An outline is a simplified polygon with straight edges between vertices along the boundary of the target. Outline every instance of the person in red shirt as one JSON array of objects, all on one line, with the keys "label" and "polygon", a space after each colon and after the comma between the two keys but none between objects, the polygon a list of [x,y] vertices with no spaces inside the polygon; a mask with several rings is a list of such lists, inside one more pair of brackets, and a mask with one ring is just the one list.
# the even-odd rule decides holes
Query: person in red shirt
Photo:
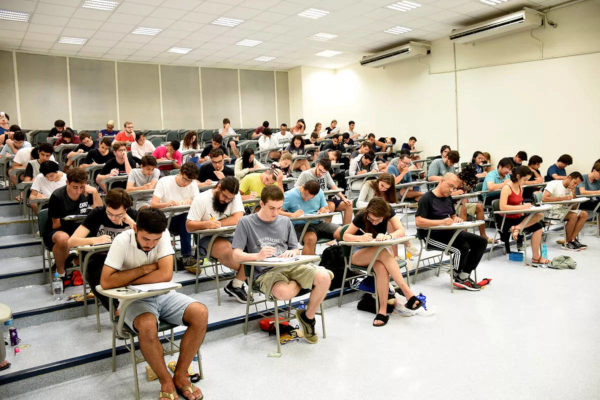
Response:
[{"label": "person in red shirt", "polygon": [[158,146],[155,150],[152,155],[159,161],[168,160],[172,160],[172,163],[167,165],[160,165],[159,168],[162,171],[169,171],[173,169],[180,169],[182,162],[182,155],[178,150],[180,146],[180,142],[177,140],[173,140],[165,146]]},{"label": "person in red shirt", "polygon": [[126,121],[124,125],[124,130],[118,133],[115,138],[115,141],[124,142],[131,142],[131,143],[135,142],[136,136],[133,129],[133,123],[129,121]]}]

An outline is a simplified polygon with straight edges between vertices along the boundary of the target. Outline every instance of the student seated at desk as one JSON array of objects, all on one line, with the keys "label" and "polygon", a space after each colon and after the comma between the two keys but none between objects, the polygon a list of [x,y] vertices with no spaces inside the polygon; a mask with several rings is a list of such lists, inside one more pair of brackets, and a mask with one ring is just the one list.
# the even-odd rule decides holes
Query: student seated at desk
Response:
[{"label": "student seated at desk", "polygon": [[134,126],[132,122],[128,121],[127,120],[124,124],[124,130],[119,132],[115,137],[114,140],[117,141],[123,142],[127,144],[129,147],[131,143],[135,142],[136,137],[136,133],[134,131]]},{"label": "student seated at desk", "polygon": [[442,145],[440,149],[440,156],[438,157],[436,157],[436,159],[439,158],[445,159],[446,158],[448,153],[451,151],[451,147],[448,145]]},{"label": "student seated at desk", "polygon": [[460,158],[458,151],[448,151],[444,157],[437,159],[430,163],[427,172],[427,180],[431,182],[440,182],[445,174],[450,173],[455,173],[456,169],[454,165],[459,162]]},{"label": "student seated at desk", "polygon": [[249,147],[244,149],[241,157],[236,160],[234,168],[234,174],[236,178],[240,180],[248,174],[253,172],[259,168],[265,168],[255,157],[254,150]]},{"label": "student seated at desk", "polygon": [[[457,201],[455,208],[456,214],[463,220],[467,220],[468,216],[470,216],[476,220],[481,221],[485,221],[485,216],[483,204],[480,202],[469,202],[468,197]],[[478,182],[475,171],[469,164],[467,167],[463,168],[459,174],[457,175],[461,183],[455,192],[451,193],[454,195],[458,195],[470,192],[475,188]],[[485,228],[485,224],[479,225],[480,236],[485,239],[489,244],[493,243],[493,239],[487,236]]]},{"label": "student seated at desk", "polygon": [[[258,261],[274,256],[286,258],[299,255],[298,242],[292,223],[289,218],[278,214],[284,204],[284,194],[278,187],[268,186],[261,192],[260,205],[260,210],[256,213],[242,217],[236,229],[232,245],[234,261],[242,264],[247,261]],[[318,343],[318,337],[315,332],[315,315],[320,305],[325,298],[333,277],[333,273],[323,267],[309,263],[287,267],[255,267],[255,281],[263,293],[271,295],[277,299],[287,301],[297,296],[301,289],[311,290],[309,301],[305,310],[298,310],[297,317],[303,331],[304,339],[312,344]]]},{"label": "student seated at desk", "polygon": [[33,146],[26,140],[25,134],[21,131],[15,131],[12,139],[6,139],[6,142],[2,149],[0,153],[0,158],[4,157],[5,158],[14,156],[20,149],[25,148],[29,148]]},{"label": "student seated at desk", "polygon": [[568,154],[562,154],[558,159],[556,163],[552,165],[548,168],[547,173],[545,177],[545,181],[548,182],[554,180],[562,180],[566,179],[567,175],[565,168],[570,165],[572,165],[573,161],[572,157]]},{"label": "student seated at desk", "polygon": [[[448,173],[434,189],[424,194],[419,201],[415,222],[418,229],[418,235],[424,240],[427,236],[426,228],[438,226],[449,226],[455,223],[464,221],[456,215],[451,197],[451,193],[459,187],[460,182],[456,174]],[[477,268],[487,246],[487,241],[480,236],[461,230],[449,250],[454,264],[454,283],[456,287],[472,291],[480,291],[480,286],[470,278],[471,272]],[[442,250],[446,247],[454,233],[454,230],[432,230],[428,244],[430,246]]]},{"label": "student seated at desk", "polygon": [[[285,150],[285,151],[290,153],[293,156],[298,156],[307,155],[305,148],[305,143],[301,135],[295,135]],[[304,171],[310,168],[310,162],[306,159],[298,159],[293,162],[292,170],[297,171],[297,170]]]},{"label": "student seated at desk", "polygon": [[66,125],[65,121],[59,119],[54,122],[53,127],[50,131],[48,135],[48,137],[53,137],[62,134],[65,129]]},{"label": "student seated at desk", "polygon": [[[211,190],[207,190],[194,198],[187,217],[186,226],[188,232],[207,229],[214,229],[226,226],[236,226],[244,213],[244,208],[239,191],[239,182],[235,177],[229,176],[220,180],[216,187]],[[229,296],[234,297],[238,302],[246,304],[247,300],[247,293],[244,287],[246,276],[243,266],[233,260],[231,237],[219,237],[215,239],[211,250],[211,254],[207,254],[209,243],[212,236],[202,236],[199,240],[197,248],[202,256],[210,256],[216,259],[224,266],[236,271],[236,276],[227,285],[224,290]]]},{"label": "student seated at desk", "polygon": [[483,152],[483,155],[485,159],[485,163],[489,166],[485,168],[485,172],[489,173],[490,172],[494,169],[492,165],[491,158],[491,156],[489,152]]},{"label": "student seated at desk", "polygon": [[331,142],[323,146],[324,147],[320,150],[323,152],[338,150],[341,154],[342,153],[346,150],[342,142],[342,135],[340,134],[335,134],[330,138]]},{"label": "student seated at desk", "polygon": [[[362,154],[351,160],[349,172],[349,176],[356,176],[365,174],[373,172],[379,172],[378,166],[375,160],[375,154],[371,151],[366,152],[368,153]],[[357,179],[351,183],[351,190],[359,192],[364,182],[364,180]]]},{"label": "student seated at desk", "polygon": [[[127,180],[126,191],[131,192],[154,189],[156,186],[160,177],[160,173],[157,167],[157,161],[152,155],[146,155],[141,158],[141,167],[132,169]],[[148,195],[147,197],[137,199],[136,204],[136,209],[149,206],[152,195]]]},{"label": "student seated at desk", "polygon": [[278,150],[279,146],[279,141],[277,137],[273,133],[270,128],[266,128],[259,137],[258,142],[260,151],[265,151],[271,149],[276,149],[274,150],[270,150],[266,159],[277,160],[281,157],[281,152]]},{"label": "student seated at desk", "polygon": [[97,149],[91,150],[83,161],[80,165],[81,168],[85,168],[91,165],[101,164],[105,164],[115,157],[114,153],[112,153],[111,148],[113,143],[111,137],[103,137],[100,141]]},{"label": "student seated at desk", "polygon": [[481,151],[475,151],[473,154],[472,159],[470,164],[475,171],[476,173],[476,177],[479,179],[484,179],[487,174],[487,173],[482,166],[482,165],[486,163],[486,159]]},{"label": "student seated at desk", "polygon": [[376,178],[363,183],[356,205],[359,208],[365,208],[372,198],[377,197],[383,198],[387,203],[397,203],[397,197],[395,187],[394,177],[388,173],[383,173]]},{"label": "student seated at desk", "polygon": [[[185,135],[181,144],[181,148],[182,152],[188,151],[190,150],[199,151],[198,136],[197,131],[188,131]],[[197,157],[194,153],[193,155],[186,155],[182,161],[185,162],[190,161],[190,157]]]},{"label": "student seated at desk", "polygon": [[330,124],[330,126],[325,129],[326,133],[326,135],[336,134],[340,132],[340,128],[337,125],[337,120],[332,120]]},{"label": "student seated at desk", "polygon": [[252,134],[251,135],[251,139],[252,139],[256,140],[260,138],[266,128],[268,128],[270,124],[269,121],[263,121],[262,125],[256,128]]},{"label": "student seated at desk", "polygon": [[[549,260],[542,257],[540,251],[543,227],[541,223],[545,215],[542,212],[533,214],[525,227],[523,223],[528,216],[521,214],[508,214],[504,223],[502,235],[502,240],[506,243],[510,234],[513,239],[517,241],[517,247],[523,240],[523,233],[527,234],[531,233],[532,261],[532,265],[542,265],[549,264]],[[531,176],[531,170],[525,166],[517,166],[512,171],[510,177],[510,183],[504,186],[501,191],[500,198],[500,211],[525,210],[532,208],[532,203],[523,204],[523,185],[527,183]]]},{"label": "student seated at desk", "polygon": [[49,223],[48,232],[44,234],[43,239],[45,245],[52,250],[56,264],[56,270],[61,278],[65,273],[65,262],[69,252],[68,239],[78,227],[78,223],[66,220],[64,218],[71,215],[78,215],[87,214],[89,209],[103,206],[102,200],[96,189],[87,184],[87,174],[82,168],[72,168],[67,173],[67,184],[55,190],[50,197],[48,205],[48,211]]},{"label": "student seated at desk", "polygon": [[[322,191],[331,190],[336,190],[339,188],[335,184],[330,174],[331,164],[330,160],[321,159],[317,161],[316,167],[303,172],[295,182],[295,187],[299,187],[311,180],[317,181]],[[346,198],[346,197],[342,192],[328,197],[327,204],[330,212],[338,211],[343,213],[343,225],[350,223],[352,219],[352,202]]]},{"label": "student seated at desk", "polygon": [[[292,218],[304,215],[310,215],[326,213],[330,211],[323,192],[320,187],[318,181],[309,178],[303,185],[294,188],[286,192],[282,210],[279,214]],[[315,255],[316,241],[321,238],[340,240],[341,226],[322,220],[318,220],[310,223],[303,238],[303,246],[302,254],[307,255]],[[293,220],[292,222],[299,241],[306,222],[302,220]]]},{"label": "student seated at desk", "polygon": [[[72,248],[79,246],[96,245],[111,243],[118,234],[124,231],[135,228],[136,224],[135,222],[137,215],[136,211],[131,208],[132,204],[132,200],[125,190],[118,188],[109,191],[105,198],[105,206],[94,208],[87,216],[83,222],[70,237],[68,243],[69,247]],[[88,262],[85,279],[90,286],[91,290],[106,309],[109,309],[108,298],[97,293],[96,286],[100,283],[100,279],[107,254],[107,251],[93,254]]]},{"label": "student seated at desk", "polygon": [[25,163],[26,167],[24,175],[22,175],[22,182],[31,182],[40,172],[41,164],[47,161],[55,161],[53,155],[53,150],[51,145],[47,143],[41,143],[36,147],[19,151],[15,157],[13,165],[17,163],[17,159],[22,153],[22,151],[26,152],[29,150],[30,155],[28,159]]},{"label": "student seated at desk", "polygon": [[[44,161],[39,169],[39,173],[35,178],[31,187],[30,199],[45,198],[49,198],[55,190],[66,185],[67,183],[66,179],[66,174],[60,171],[59,170],[59,165],[53,161]],[[32,210],[36,216],[38,213],[38,204],[31,204]]]},{"label": "student seated at desk", "polygon": [[[412,174],[410,171],[411,161],[410,157],[405,153],[401,153],[397,160],[392,160],[387,168],[387,172],[395,177],[394,180],[394,188],[396,184],[409,183],[413,181]],[[416,202],[420,199],[423,193],[417,190],[419,188],[411,187],[407,188],[400,189],[400,194],[402,197],[407,190],[405,198],[408,199],[414,199]]]},{"label": "student seated at desk", "polygon": [[283,174],[273,168],[271,168],[261,173],[252,173],[245,176],[240,182],[240,191],[243,200],[260,197],[263,189],[267,186],[272,185],[278,186],[283,192],[283,186],[282,182],[283,178]]},{"label": "student seated at desk", "polygon": [[142,132],[136,132],[136,140],[131,145],[131,150],[132,156],[136,157],[136,158],[140,159],[148,153],[153,153],[156,149],[154,145],[151,141],[146,139],[146,134]]},{"label": "student seated at desk", "polygon": [[280,128],[280,132],[276,135],[280,143],[284,141],[290,141],[293,137],[292,133],[288,130],[288,127],[286,123],[281,123]]},{"label": "student seated at desk", "polygon": [[360,133],[356,132],[355,131],[355,121],[351,120],[348,123],[348,129],[347,133],[348,133],[351,140],[356,139],[360,137]]},{"label": "student seated at desk", "polygon": [[200,165],[207,161],[210,153],[213,149],[220,148],[223,152],[223,154],[227,154],[227,148],[223,144],[223,137],[217,133],[212,136],[211,143],[205,146],[201,153],[200,157],[197,162],[198,165]]},{"label": "student seated at desk", "polygon": [[67,161],[65,165],[66,168],[70,168],[73,164],[73,157],[80,154],[84,153],[88,153],[96,148],[96,143],[88,132],[84,131],[79,134],[80,142],[77,147],[73,150],[67,153],[66,156]]},{"label": "student seated at desk", "polygon": [[535,155],[528,159],[528,167],[531,172],[531,176],[529,180],[526,184],[539,184],[544,183],[544,178],[539,171],[543,160],[540,156]]},{"label": "student seated at desk", "polygon": [[[588,219],[588,213],[584,210],[577,209],[576,206],[561,206],[559,205],[551,211],[550,218],[560,219],[564,217],[566,224],[566,236],[565,241],[562,245],[563,249],[579,251],[588,247],[582,243],[576,238]],[[562,180],[555,180],[548,182],[544,190],[542,197],[542,202],[550,202],[570,200],[576,198],[576,187],[582,183],[583,177],[580,172],[574,171]]]},{"label": "student seated at desk", "polygon": [[[196,179],[198,175],[198,169],[195,164],[191,162],[183,163],[183,165],[176,176],[170,175],[159,179],[152,197],[150,207],[159,209],[170,207],[185,205],[190,205],[195,197],[200,193]],[[177,233],[180,237],[182,261],[185,267],[196,265],[196,258],[192,255],[191,236],[187,230],[185,224],[188,212],[182,212],[172,216],[169,229]]]},{"label": "student seated at desk", "polygon": [[367,153],[372,150],[371,149],[371,145],[367,142],[362,142],[358,148],[358,149],[353,151],[351,154],[350,158],[353,159],[360,155],[366,154]]},{"label": "student seated at desk", "polygon": [[80,136],[76,135],[72,129],[70,128],[65,128],[65,129],[58,139],[54,144],[54,149],[63,144],[80,144],[81,140]]},{"label": "student seated at desk", "polygon": [[[223,123],[223,127],[219,129],[219,135],[221,135],[225,144],[231,149],[233,154],[235,158],[239,158],[239,154],[236,143],[239,139],[233,135],[237,135],[235,131],[231,126],[231,122],[228,118],[224,118],[222,122]],[[227,154],[227,150],[223,153]]]},{"label": "student seated at desk", "polygon": [[[580,195],[589,196],[595,197],[600,196],[600,160],[594,164],[590,173],[583,175],[582,183],[578,185],[577,189]],[[581,204],[580,208],[587,210],[594,210],[600,200],[596,198]]]},{"label": "student seated at desk", "polygon": [[[202,398],[202,392],[192,384],[187,376],[187,371],[204,338],[207,329],[208,311],[204,305],[189,297],[175,291],[164,294],[137,300],[131,303],[124,317],[126,325],[138,333],[140,349],[145,359],[158,377],[161,387],[160,399],[173,399],[177,396],[198,399]],[[139,211],[135,229],[122,232],[115,238],[106,258],[101,277],[101,285],[103,289],[116,288],[133,284],[168,282],[173,279],[174,250],[170,242],[170,236],[167,230],[167,219],[160,210],[149,208]],[[186,325],[187,328],[181,340],[181,346],[174,375],[170,374],[165,364],[162,345],[158,339],[157,329],[159,320],[178,325]]]},{"label": "student seated at desk", "polygon": [[[417,139],[415,136],[411,136],[408,141],[408,142],[402,144],[401,150],[402,149],[409,150],[409,152],[412,151],[416,150],[416,145]],[[419,155],[415,154],[412,159],[419,159]]]},{"label": "student seated at desk", "polygon": [[515,167],[521,166],[523,163],[524,162],[528,160],[528,156],[526,152],[524,151],[518,151],[518,153],[514,156],[512,158],[514,168]]},{"label": "student seated at desk", "polygon": [[225,160],[223,152],[219,147],[211,151],[210,156],[210,161],[206,162],[199,167],[198,175],[199,187],[212,185],[227,176],[234,176],[234,171],[225,165]]},{"label": "student seated at desk", "polygon": [[154,151],[152,155],[159,161],[171,160],[171,163],[167,165],[161,165],[157,168],[164,174],[174,169],[179,169],[182,164],[182,154],[178,151],[181,143],[177,140],[173,140],[165,146],[158,146]]},{"label": "student seated at desk", "polygon": [[106,125],[106,129],[101,130],[99,133],[99,138],[109,137],[112,141],[113,137],[118,134],[118,131],[114,130],[115,125],[113,120],[109,120]]},{"label": "student seated at desk", "polygon": [[349,146],[354,145],[354,141],[349,132],[346,132],[342,134],[342,144],[345,146]]},{"label": "student seated at desk", "polygon": [[[510,172],[513,167],[512,160],[509,158],[503,158],[498,162],[497,169],[488,173],[485,178],[483,183],[482,190],[487,191],[499,192],[508,182],[510,178]],[[490,204],[493,199],[499,198],[499,193],[493,193],[489,194],[485,194],[484,197],[486,203]]]},{"label": "student seated at desk", "polygon": [[[343,240],[353,242],[365,242],[374,240],[381,241],[394,239],[405,236],[405,230],[399,218],[383,198],[376,197],[371,199],[364,210],[358,213],[344,234]],[[377,327],[386,325],[389,319],[387,312],[387,305],[390,275],[400,288],[404,296],[408,301],[405,307],[414,311],[423,305],[416,297],[405,281],[395,258],[397,251],[396,245],[393,249],[389,247],[379,253],[373,267],[377,281],[377,294],[379,301],[379,309],[372,325]],[[371,262],[378,247],[362,247],[358,246],[353,248],[352,263],[359,266],[367,266]],[[363,233],[358,235],[359,230]]]},{"label": "student seated at desk", "polygon": [[[102,191],[106,192],[106,185],[103,181],[110,177],[122,175],[129,175],[132,169],[136,167],[135,161],[131,157],[131,156],[127,151],[126,142],[113,141],[112,146],[114,157],[107,161],[104,166],[100,171],[96,178],[96,182]],[[121,182],[115,182],[112,186],[113,188],[117,187],[126,188],[126,181]]]}]

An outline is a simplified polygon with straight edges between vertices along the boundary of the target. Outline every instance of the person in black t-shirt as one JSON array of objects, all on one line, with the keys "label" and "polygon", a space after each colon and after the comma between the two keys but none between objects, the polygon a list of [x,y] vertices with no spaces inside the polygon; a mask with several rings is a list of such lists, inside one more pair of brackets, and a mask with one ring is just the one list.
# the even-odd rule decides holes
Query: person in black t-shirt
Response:
[{"label": "person in black t-shirt", "polygon": [[223,154],[227,154],[227,148],[223,144],[223,136],[217,133],[215,133],[209,145],[205,146],[197,163],[199,167],[203,163],[208,160],[208,156],[213,149],[220,148],[223,152]]},{"label": "person in black t-shirt", "polygon": [[50,161],[53,153],[53,149],[51,145],[47,143],[41,143],[35,148],[31,149],[31,160],[27,164],[24,175],[22,177],[22,182],[31,182],[40,172],[40,167],[42,163],[46,161]]},{"label": "person in black t-shirt", "polygon": [[[133,203],[131,198],[127,192],[120,188],[109,190],[105,199],[106,206],[96,208],[91,211],[83,222],[74,232],[68,242],[70,248],[79,246],[94,245],[109,243],[120,233],[129,229],[134,229],[137,212],[131,208]],[[94,294],[108,310],[109,305],[107,298],[97,293],[95,288],[100,282],[101,273],[106,258],[107,252],[95,253],[90,257],[85,274],[85,278]]]},{"label": "person in black t-shirt", "polygon": [[114,158],[114,154],[111,151],[112,140],[108,137],[103,137],[98,146],[98,149],[94,149],[88,152],[88,154],[84,161],[80,165],[80,167],[85,168],[91,165],[99,164],[103,164],[107,163],[110,159]]},{"label": "person in black t-shirt", "polygon": [[77,215],[86,214],[90,208],[101,207],[103,202],[96,189],[91,186],[87,185],[87,174],[82,168],[73,168],[67,172],[67,185],[55,190],[51,196],[48,205],[49,226],[43,236],[43,240],[46,247],[52,249],[56,263],[56,271],[62,276],[64,276],[65,270],[65,261],[68,255],[69,251],[68,241],[71,234],[76,230],[78,223],[71,221],[66,221],[64,218],[71,215]]},{"label": "person in black t-shirt", "polygon": [[81,143],[72,151],[67,154],[67,160],[66,167],[69,168],[73,163],[72,158],[77,155],[83,153],[88,153],[96,148],[96,144],[88,132],[82,131],[79,136]]},{"label": "person in black t-shirt", "polygon": [[[376,197],[370,200],[365,210],[357,214],[353,221],[343,235],[343,240],[353,242],[366,242],[374,240],[379,241],[390,240],[405,236],[405,230],[399,218],[384,199]],[[397,245],[380,251],[373,266],[377,283],[377,294],[379,301],[379,309],[373,323],[376,327],[385,325],[389,319],[387,313],[388,285],[390,275],[397,284],[408,301],[405,306],[410,310],[415,310],[423,305],[416,297],[404,280],[395,256],[397,252]],[[363,247],[357,246],[353,248],[352,263],[361,266],[368,266],[380,247]]]},{"label": "person in black t-shirt", "polygon": [[226,176],[234,176],[234,172],[231,168],[224,166],[224,155],[221,148],[215,148],[210,153],[210,161],[203,163],[199,169],[199,174],[198,181],[200,182],[200,186],[206,186],[219,181]]},{"label": "person in black t-shirt", "polygon": [[[101,189],[106,193],[106,185],[103,181],[110,177],[122,175],[127,175],[131,172],[132,168],[136,168],[137,165],[132,158],[131,154],[127,152],[127,143],[115,141],[112,144],[113,153],[115,157],[111,160],[107,161],[96,178],[96,182]],[[125,189],[126,187],[126,179],[121,182],[116,182],[112,185],[114,188],[119,187]]]},{"label": "person in black t-shirt", "polygon": [[[424,194],[419,201],[416,216],[416,223],[419,237],[427,238],[427,228],[462,222],[462,219],[456,216],[450,194],[461,184],[459,179],[454,173],[446,173],[436,188]],[[452,259],[454,263],[454,285],[460,288],[473,291],[480,290],[480,286],[470,278],[470,274],[478,265],[487,246],[487,240],[480,236],[461,230],[449,250],[452,255]],[[454,234],[454,230],[432,230],[427,246],[443,250]]]},{"label": "person in black t-shirt", "polygon": [[66,124],[65,121],[59,119],[54,122],[54,126],[50,131],[48,135],[48,137],[53,137],[57,135],[62,134],[65,129]]}]

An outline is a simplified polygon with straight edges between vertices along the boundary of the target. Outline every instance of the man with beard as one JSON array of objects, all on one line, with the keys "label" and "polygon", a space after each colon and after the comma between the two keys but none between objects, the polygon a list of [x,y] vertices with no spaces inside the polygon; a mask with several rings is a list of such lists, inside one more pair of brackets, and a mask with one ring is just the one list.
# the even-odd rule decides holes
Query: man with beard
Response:
[{"label": "man with beard", "polygon": [[[244,213],[243,203],[239,191],[239,181],[234,177],[229,176],[222,178],[214,189],[206,191],[195,197],[187,216],[186,227],[189,232],[206,229],[214,229],[226,226],[236,226]],[[236,271],[236,276],[224,289],[227,294],[243,304],[247,302],[247,293],[243,286],[246,279],[244,268],[238,263],[234,261],[231,243],[232,237],[219,237],[214,241],[211,254],[207,254],[207,248],[212,236],[208,235],[200,238],[198,245],[198,249],[203,255],[207,255],[217,259],[223,265]]]}]

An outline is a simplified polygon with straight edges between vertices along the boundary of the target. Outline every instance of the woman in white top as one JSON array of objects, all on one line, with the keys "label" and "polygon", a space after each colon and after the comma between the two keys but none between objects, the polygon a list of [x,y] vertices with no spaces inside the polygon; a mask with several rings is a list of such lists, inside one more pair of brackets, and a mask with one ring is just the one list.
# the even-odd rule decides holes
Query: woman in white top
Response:
[{"label": "woman in white top", "polygon": [[241,157],[236,160],[234,170],[235,177],[239,180],[243,178],[248,174],[254,171],[259,168],[265,168],[262,164],[255,159],[254,150],[251,148],[246,148],[243,152]]},{"label": "woman in white top", "polygon": [[150,141],[145,138],[145,133],[141,132],[136,132],[136,140],[131,145],[131,150],[132,156],[136,157],[136,158],[140,159],[147,153],[151,153],[155,150],[155,146]]},{"label": "woman in white top", "polygon": [[387,173],[383,173],[375,180],[370,180],[365,182],[362,187],[356,204],[358,208],[362,208],[366,207],[370,200],[375,197],[381,197],[388,203],[392,204],[397,202],[397,197],[395,187],[395,180],[393,175]]},{"label": "woman in white top", "polygon": [[[182,147],[181,151],[184,152],[190,150],[194,150],[201,151],[199,147],[197,136],[197,131],[188,131],[185,135],[182,142]],[[183,155],[183,162],[187,162],[192,155]]]}]

